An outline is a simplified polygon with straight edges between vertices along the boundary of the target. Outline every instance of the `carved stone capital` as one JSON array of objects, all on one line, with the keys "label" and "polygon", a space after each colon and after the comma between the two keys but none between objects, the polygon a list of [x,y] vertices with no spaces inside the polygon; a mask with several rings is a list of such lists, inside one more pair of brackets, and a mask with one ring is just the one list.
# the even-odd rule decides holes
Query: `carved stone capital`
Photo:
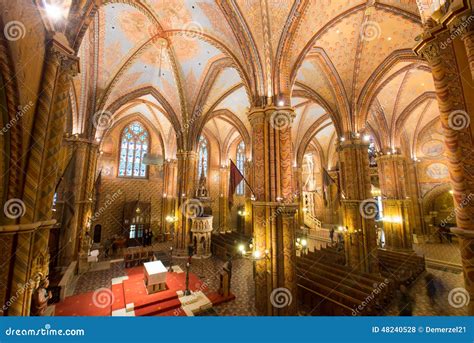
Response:
[{"label": "carved stone capital", "polygon": [[434,40],[428,43],[427,43],[418,51],[421,56],[428,61],[429,64],[433,64],[438,62],[441,58],[441,49],[439,43]]}]

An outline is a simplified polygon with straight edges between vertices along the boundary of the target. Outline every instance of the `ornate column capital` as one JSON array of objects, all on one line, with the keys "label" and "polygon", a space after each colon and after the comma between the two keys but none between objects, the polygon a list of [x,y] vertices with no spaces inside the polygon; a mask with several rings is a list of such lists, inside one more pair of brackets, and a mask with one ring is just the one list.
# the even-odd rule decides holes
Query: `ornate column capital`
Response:
[{"label": "ornate column capital", "polygon": [[341,140],[340,139],[337,145],[336,151],[341,151],[349,148],[360,149],[368,149],[369,145],[369,142],[366,142],[359,138],[353,138],[345,139],[345,138]]},{"label": "ornate column capital", "polygon": [[186,157],[194,157],[198,154],[194,151],[190,150],[178,150],[178,152],[176,154],[178,158],[181,157],[181,158]]},{"label": "ornate column capital", "polygon": [[170,166],[177,165],[178,161],[179,160],[175,159],[167,158],[168,159],[164,159],[163,164],[165,166]]},{"label": "ornate column capital", "polygon": [[295,110],[291,107],[284,107],[268,106],[266,107],[249,109],[248,118],[252,126],[263,123],[267,120],[269,121],[272,127],[278,130],[286,128],[290,128],[296,115]]}]

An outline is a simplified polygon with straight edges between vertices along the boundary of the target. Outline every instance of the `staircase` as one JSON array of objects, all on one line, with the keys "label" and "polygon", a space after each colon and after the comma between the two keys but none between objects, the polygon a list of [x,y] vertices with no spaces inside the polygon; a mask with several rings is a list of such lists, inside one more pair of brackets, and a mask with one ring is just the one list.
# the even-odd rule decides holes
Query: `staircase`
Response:
[{"label": "staircase", "polygon": [[307,211],[304,215],[304,224],[311,230],[318,230],[322,228],[322,224],[320,220],[315,217],[315,216],[308,212]]}]

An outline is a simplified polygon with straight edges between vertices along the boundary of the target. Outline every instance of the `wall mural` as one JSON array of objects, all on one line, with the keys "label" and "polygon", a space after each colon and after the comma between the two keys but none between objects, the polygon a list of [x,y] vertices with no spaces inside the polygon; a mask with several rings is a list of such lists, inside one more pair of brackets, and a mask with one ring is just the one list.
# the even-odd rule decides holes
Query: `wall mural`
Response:
[{"label": "wall mural", "polygon": [[439,157],[443,154],[445,149],[444,147],[444,143],[440,140],[434,139],[435,140],[428,141],[423,144],[422,149],[423,154],[428,158],[435,158]]},{"label": "wall mural", "polygon": [[433,179],[441,179],[445,178],[449,176],[449,172],[448,168],[445,164],[441,163],[434,163],[429,165],[426,169],[426,175]]}]

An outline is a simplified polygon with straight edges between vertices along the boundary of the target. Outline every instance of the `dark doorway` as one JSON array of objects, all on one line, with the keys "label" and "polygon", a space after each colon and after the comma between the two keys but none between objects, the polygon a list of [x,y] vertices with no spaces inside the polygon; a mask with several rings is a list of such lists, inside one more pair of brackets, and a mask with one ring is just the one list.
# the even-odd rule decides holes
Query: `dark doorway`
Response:
[{"label": "dark doorway", "polygon": [[97,225],[94,227],[93,242],[96,243],[100,243],[101,239],[101,229],[102,229],[101,225]]}]

